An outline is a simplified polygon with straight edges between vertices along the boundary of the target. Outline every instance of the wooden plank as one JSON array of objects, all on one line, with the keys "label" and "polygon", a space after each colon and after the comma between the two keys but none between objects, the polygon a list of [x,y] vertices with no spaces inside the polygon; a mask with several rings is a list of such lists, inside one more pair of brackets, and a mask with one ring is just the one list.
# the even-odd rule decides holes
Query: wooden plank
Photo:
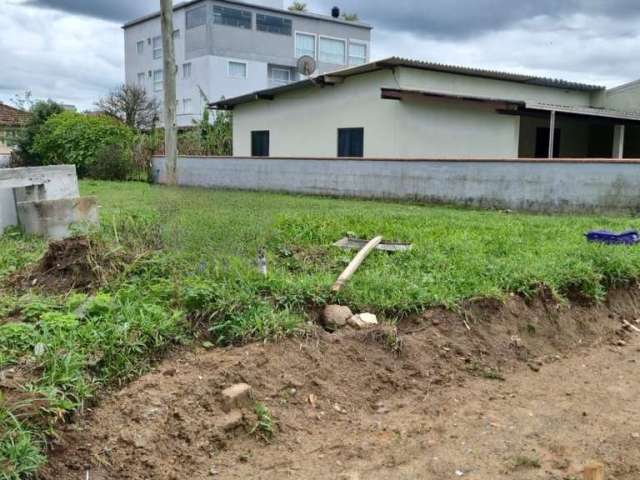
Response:
[{"label": "wooden plank", "polygon": [[605,480],[604,471],[604,465],[600,463],[594,462],[585,466],[583,472],[583,476],[584,480]]}]

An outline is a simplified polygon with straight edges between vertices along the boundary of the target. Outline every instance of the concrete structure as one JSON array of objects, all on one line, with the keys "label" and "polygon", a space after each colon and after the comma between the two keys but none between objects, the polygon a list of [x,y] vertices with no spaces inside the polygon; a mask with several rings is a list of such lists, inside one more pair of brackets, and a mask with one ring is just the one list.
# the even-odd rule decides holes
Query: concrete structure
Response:
[{"label": "concrete structure", "polygon": [[61,238],[68,235],[70,226],[74,223],[97,223],[97,200],[90,198],[86,199],[80,197],[75,165],[20,168],[0,168],[0,235],[9,226],[20,224],[28,234],[45,234],[51,238]]},{"label": "concrete structure", "polygon": [[234,110],[234,156],[311,157],[360,156],[371,158],[441,158],[445,157],[498,158],[640,158],[640,81],[608,91],[602,87],[523,75],[443,65],[394,57],[388,59],[337,71],[288,85],[260,91],[214,103],[213,108]]},{"label": "concrete structure", "polygon": [[27,234],[44,236],[50,239],[59,240],[69,237],[71,233],[70,226],[81,231],[85,231],[99,223],[98,202],[96,197],[77,197],[52,200],[17,202],[16,206],[20,225]]},{"label": "concrete structure", "polygon": [[[476,207],[555,212],[640,212],[640,196],[637,191],[640,180],[640,161],[636,160],[467,160],[326,159],[310,158],[293,159],[269,158],[178,157],[178,184],[187,186],[266,191],[276,191],[324,195],[387,199],[413,200],[438,203],[449,203]],[[153,164],[156,183],[164,183],[164,157],[154,157]]]},{"label": "concrete structure", "polygon": [[29,113],[9,106],[0,102],[0,155],[10,154],[10,150],[9,145],[17,130],[25,124],[30,115]]},{"label": "concrete structure", "polygon": [[[287,84],[300,78],[295,69],[298,58],[304,54],[317,58],[318,72],[326,72],[347,66],[365,63],[369,60],[371,26],[357,22],[348,22],[331,16],[284,10],[282,0],[256,0],[251,3],[232,0],[194,0],[175,5],[174,19],[177,73],[178,126],[187,126],[200,119],[208,101],[232,97],[271,86]],[[163,68],[160,18],[159,12],[124,24],[126,83],[141,85],[160,102],[163,98],[162,85]]]}]

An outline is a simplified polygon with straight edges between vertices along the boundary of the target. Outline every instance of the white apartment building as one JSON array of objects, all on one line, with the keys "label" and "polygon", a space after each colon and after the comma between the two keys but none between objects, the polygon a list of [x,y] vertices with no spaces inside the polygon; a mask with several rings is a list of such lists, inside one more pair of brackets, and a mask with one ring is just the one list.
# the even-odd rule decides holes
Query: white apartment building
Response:
[{"label": "white apartment building", "polygon": [[[301,80],[295,68],[299,58],[308,54],[316,60],[318,74],[367,63],[370,57],[372,27],[363,23],[342,20],[335,8],[329,15],[289,11],[283,8],[283,0],[257,0],[253,3],[230,0],[193,0],[175,5],[174,26],[177,72],[177,100],[178,126],[188,126],[199,120],[208,103]],[[140,84],[154,97],[163,103],[163,53],[160,12],[149,15],[129,22],[123,26],[125,37],[125,75],[127,84]]]}]

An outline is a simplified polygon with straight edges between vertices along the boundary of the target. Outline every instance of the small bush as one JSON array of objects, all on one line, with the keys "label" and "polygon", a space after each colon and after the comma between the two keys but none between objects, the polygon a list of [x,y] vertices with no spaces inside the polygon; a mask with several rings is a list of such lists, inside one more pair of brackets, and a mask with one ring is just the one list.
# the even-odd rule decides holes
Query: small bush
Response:
[{"label": "small bush", "polygon": [[88,168],[88,176],[95,179],[102,180],[126,180],[130,179],[135,170],[131,152],[120,145],[116,144],[104,145],[96,154],[95,162]]},{"label": "small bush", "polygon": [[103,160],[110,155],[106,148],[116,146],[129,155],[133,144],[134,132],[121,122],[112,118],[104,116],[89,116],[73,112],[63,112],[48,119],[41,128],[35,139],[33,151],[40,155],[45,165],[68,164],[74,164],[80,177],[88,176],[99,160]]}]

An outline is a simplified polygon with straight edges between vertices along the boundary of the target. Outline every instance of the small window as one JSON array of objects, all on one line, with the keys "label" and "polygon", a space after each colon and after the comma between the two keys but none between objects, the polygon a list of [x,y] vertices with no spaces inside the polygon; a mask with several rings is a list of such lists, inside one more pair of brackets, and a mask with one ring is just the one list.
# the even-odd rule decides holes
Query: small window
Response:
[{"label": "small window", "polygon": [[238,78],[243,79],[247,78],[247,64],[242,62],[238,62],[230,61],[228,64],[228,76],[234,78]]},{"label": "small window", "polygon": [[162,37],[158,36],[153,38],[153,58],[156,59],[161,59],[163,56],[163,50]]},{"label": "small window", "polygon": [[338,157],[363,157],[364,150],[363,146],[364,140],[364,128],[344,128],[342,129],[338,129]]},{"label": "small window", "polygon": [[272,33],[292,36],[292,22],[291,20],[279,17],[267,15],[257,14],[256,21],[257,30]]},{"label": "small window", "polygon": [[205,25],[207,20],[207,10],[206,6],[203,6],[190,10],[186,12],[186,28],[187,30],[199,27]]},{"label": "small window", "polygon": [[137,74],[137,82],[139,86],[144,86],[146,78],[145,73],[143,72]]},{"label": "small window", "polygon": [[188,79],[191,78],[192,70],[192,64],[190,63],[186,63],[184,64],[183,65],[183,77],[184,79]]},{"label": "small window", "polygon": [[252,15],[250,11],[243,10],[218,6],[214,6],[214,23],[217,24],[230,26],[248,29],[252,29]]},{"label": "small window", "polygon": [[138,55],[142,55],[144,51],[144,41],[140,41],[138,42],[137,43],[137,53]]},{"label": "small window", "polygon": [[251,131],[251,155],[255,157],[269,157],[270,137],[270,131]]},{"label": "small window", "polygon": [[316,59],[316,35],[310,34],[296,33],[296,57],[309,56]]},{"label": "small window", "polygon": [[361,43],[351,42],[349,48],[349,65],[360,65],[366,63],[367,57],[367,44]]},{"label": "small window", "polygon": [[191,114],[192,112],[192,101],[190,98],[187,98],[183,99],[183,113],[186,114]]},{"label": "small window", "polygon": [[159,92],[163,90],[163,71],[161,70],[155,70],[153,73],[154,92]]},{"label": "small window", "polygon": [[345,65],[346,42],[343,40],[321,37],[319,43],[319,58],[320,62],[337,65]]},{"label": "small window", "polygon": [[291,80],[291,71],[287,69],[281,68],[271,68],[271,83],[275,85],[284,85],[288,84]]},{"label": "small window", "polygon": [[179,29],[177,29],[173,31],[173,39],[175,40],[180,39],[181,34]]}]

